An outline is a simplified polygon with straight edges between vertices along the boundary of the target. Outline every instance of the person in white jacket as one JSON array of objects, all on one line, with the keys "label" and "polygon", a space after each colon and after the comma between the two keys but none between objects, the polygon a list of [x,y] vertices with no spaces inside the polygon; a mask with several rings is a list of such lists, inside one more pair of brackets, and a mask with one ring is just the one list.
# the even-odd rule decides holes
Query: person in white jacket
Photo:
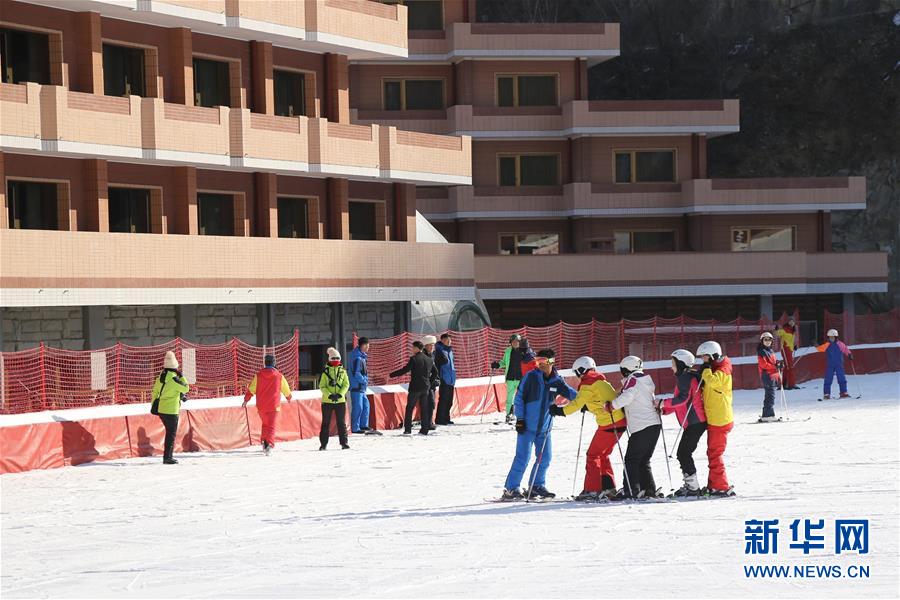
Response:
[{"label": "person in white jacket", "polygon": [[626,356],[620,363],[620,371],[623,377],[621,392],[611,403],[611,409],[624,409],[629,435],[628,447],[624,457],[625,469],[625,486],[618,497],[625,498],[658,497],[662,494],[657,490],[650,464],[661,430],[661,418],[654,403],[655,385],[651,377],[643,372],[642,359],[636,356]]}]

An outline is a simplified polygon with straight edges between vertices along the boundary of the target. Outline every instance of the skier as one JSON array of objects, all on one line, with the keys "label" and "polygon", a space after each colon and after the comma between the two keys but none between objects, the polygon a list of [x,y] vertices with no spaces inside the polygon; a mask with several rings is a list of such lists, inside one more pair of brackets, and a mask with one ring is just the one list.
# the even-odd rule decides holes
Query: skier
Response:
[{"label": "skier", "polygon": [[561,407],[554,404],[550,406],[550,413],[555,416],[567,416],[580,411],[588,411],[596,418],[597,428],[586,453],[586,471],[583,490],[575,499],[580,500],[596,500],[616,494],[616,487],[613,469],[609,457],[619,438],[624,433],[626,425],[624,412],[618,409],[611,414],[606,409],[606,403],[615,399],[616,393],[603,374],[596,371],[596,363],[590,356],[583,356],[573,363],[573,371],[580,379],[576,397],[573,401]]},{"label": "skier", "polygon": [[291,390],[286,378],[275,368],[275,355],[267,354],[264,358],[264,368],[256,373],[247,389],[242,406],[246,406],[252,396],[256,394],[256,407],[262,422],[261,431],[262,447],[267,456],[274,447],[278,413],[281,409],[281,395],[290,400]]},{"label": "skier", "polygon": [[843,360],[845,355],[849,361],[853,361],[853,356],[851,351],[844,343],[838,339],[839,335],[837,329],[829,329],[827,333],[828,341],[821,345],[816,347],[819,352],[825,352],[826,358],[826,365],[824,381],[823,399],[827,400],[830,399],[830,393],[833,379],[836,374],[840,391],[840,398],[848,398],[850,397],[847,391],[847,383]]},{"label": "skier", "polygon": [[699,495],[701,490],[695,464],[692,455],[707,426],[700,385],[700,374],[692,368],[696,357],[686,349],[677,349],[671,355],[673,371],[676,377],[676,383],[672,397],[664,398],[659,404],[664,415],[674,413],[683,430],[681,439],[676,452],[684,480],[683,486],[672,494],[677,497]]},{"label": "skier", "polygon": [[783,379],[782,384],[785,390],[790,390],[799,389],[795,380],[793,354],[799,345],[799,332],[794,318],[790,317],[786,325],[783,326],[779,325],[776,332],[781,342],[781,347],[784,363],[784,368],[782,372]]},{"label": "skier", "polygon": [[[180,406],[189,390],[189,386],[179,370],[179,365],[174,352],[167,351],[164,358],[164,368],[154,382],[151,394],[155,411],[162,422],[165,430],[163,464],[177,464],[177,460],[173,458],[174,445],[179,419]],[[151,412],[155,412],[152,407]]]},{"label": "skier", "polygon": [[440,376],[435,361],[435,346],[438,339],[432,335],[425,335],[422,341],[423,346],[422,351],[432,362],[432,371],[429,376],[429,386],[427,396],[427,409],[429,417],[429,426],[430,430],[435,430],[436,426],[434,416],[436,403],[435,402],[435,391],[440,385]]},{"label": "skier", "polygon": [[727,443],[727,435],[733,428],[732,389],[732,365],[730,359],[722,354],[721,346],[716,341],[708,341],[700,344],[696,354],[704,361],[700,367],[703,396],[703,405],[707,420],[707,450],[709,474],[706,492],[714,496],[727,496],[734,495],[733,486],[729,486],[723,458]]},{"label": "skier", "polygon": [[774,410],[775,392],[782,384],[781,373],[784,363],[778,359],[773,347],[774,337],[770,332],[763,332],[760,336],[760,341],[757,348],[758,371],[764,391],[764,398],[762,414],[758,422],[771,422],[777,420]]},{"label": "skier", "polygon": [[[552,498],[556,495],[546,489],[546,475],[552,456],[552,447],[550,431],[552,424],[550,408],[559,394],[572,401],[578,393],[566,384],[554,367],[554,353],[552,349],[540,350],[537,359],[537,368],[525,375],[519,386],[514,400],[517,438],[515,457],[509,470],[501,500],[508,501],[523,499],[523,494],[519,488],[533,448],[536,459],[529,479],[531,486],[530,494],[538,498]],[[525,490],[526,497],[530,491]]]},{"label": "skier", "polygon": [[326,450],[329,438],[332,413],[335,417],[341,449],[349,449],[346,424],[346,395],[350,387],[349,377],[345,369],[341,365],[341,355],[337,349],[331,347],[327,349],[328,362],[320,378],[319,386],[322,396],[322,420],[319,437],[320,441],[320,451]]},{"label": "skier", "polygon": [[490,364],[492,369],[498,369],[503,368],[505,373],[506,397],[506,419],[507,423],[512,423],[515,418],[513,414],[514,402],[516,392],[521,379],[521,365],[522,353],[520,349],[521,336],[517,334],[512,334],[509,339],[509,344],[505,351],[501,361],[494,361]]},{"label": "skier", "polygon": [[364,433],[369,430],[369,401],[366,394],[368,383],[367,361],[368,357],[369,339],[365,337],[360,337],[356,348],[351,351],[350,355],[349,370],[351,405],[351,433]]},{"label": "skier", "polygon": [[431,428],[428,406],[428,393],[431,382],[432,374],[435,368],[433,360],[422,351],[424,346],[421,341],[413,341],[411,355],[406,365],[402,368],[389,373],[389,377],[398,377],[406,373],[410,373],[410,381],[408,387],[407,405],[405,410],[404,427],[404,435],[410,435],[412,431],[412,417],[415,406],[419,405],[421,420],[421,426],[420,435],[427,435]]},{"label": "skier", "polygon": [[451,337],[449,333],[443,333],[435,347],[435,352],[434,356],[440,379],[437,413],[435,421],[440,425],[453,425],[451,418],[455,387],[456,373]]},{"label": "skier", "polygon": [[625,481],[626,485],[613,499],[655,497],[662,497],[661,491],[656,488],[650,464],[661,430],[661,419],[655,401],[655,385],[651,377],[643,372],[642,359],[636,356],[626,356],[620,363],[620,371],[623,377],[621,392],[607,407],[608,412],[614,415],[614,409],[624,409],[629,437],[628,446],[624,457]]}]

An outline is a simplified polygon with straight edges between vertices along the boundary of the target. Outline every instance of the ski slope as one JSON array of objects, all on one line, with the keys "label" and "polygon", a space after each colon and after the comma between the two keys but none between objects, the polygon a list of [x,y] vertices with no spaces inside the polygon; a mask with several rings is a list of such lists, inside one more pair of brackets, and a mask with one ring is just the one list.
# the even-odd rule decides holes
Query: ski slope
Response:
[{"label": "ski slope", "polygon": [[[352,451],[341,451],[334,437],[327,452],[319,452],[317,439],[281,444],[269,458],[256,449],[179,455],[179,466],[163,466],[158,457],[97,463],[71,468],[6,475],[0,477],[0,552],[0,594],[4,598],[44,597],[135,598],[158,597],[494,597],[517,598],[634,596],[701,597],[898,597],[900,454],[900,376],[896,373],[850,378],[851,393],[861,386],[863,399],[818,402],[822,381],[807,382],[800,391],[787,392],[791,417],[812,417],[809,421],[745,426],[760,413],[762,390],[735,392],[736,424],[725,459],[738,498],[655,504],[490,504],[483,498],[498,495],[513,455],[516,434],[506,427],[468,417],[432,436],[351,436]],[[562,496],[571,494],[581,415],[556,420],[548,487]],[[869,579],[747,579],[743,565],[869,565]],[[870,553],[835,556],[831,531],[835,518],[869,518]],[[744,554],[744,519],[780,519],[779,554],[753,557]],[[826,519],[825,550],[789,550],[791,519]],[[652,463],[658,486],[669,487],[661,442]],[[696,455],[702,481],[706,478],[705,438]],[[678,429],[673,417],[666,417],[666,441],[671,445]],[[585,449],[595,426],[590,417],[584,426]],[[681,483],[676,460],[672,460],[673,484]],[[583,455],[578,468],[578,492],[583,474]]]}]

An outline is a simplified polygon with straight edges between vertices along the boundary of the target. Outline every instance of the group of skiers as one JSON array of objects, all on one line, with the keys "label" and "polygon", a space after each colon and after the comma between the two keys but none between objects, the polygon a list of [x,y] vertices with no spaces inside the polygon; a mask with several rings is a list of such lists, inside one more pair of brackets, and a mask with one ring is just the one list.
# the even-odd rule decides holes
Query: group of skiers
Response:
[{"label": "group of skiers", "polygon": [[[728,496],[734,493],[728,482],[723,457],[729,433],[733,426],[732,399],[732,365],[717,342],[707,341],[696,350],[702,361],[696,368],[694,354],[680,348],[670,355],[677,382],[673,396],[659,400],[655,396],[655,382],[644,372],[642,358],[627,355],[619,364],[622,380],[618,393],[597,369],[594,360],[586,355],[573,363],[573,372],[579,379],[577,391],[567,384],[554,367],[554,352],[550,349],[540,350],[534,359],[535,368],[526,371],[517,385],[512,403],[518,437],[515,456],[504,484],[503,501],[513,501],[528,497],[545,498],[556,497],[546,487],[546,473],[552,458],[552,430],[554,417],[564,417],[580,411],[593,413],[598,427],[588,448],[583,492],[574,499],[588,501],[662,497],[662,493],[655,483],[650,463],[662,430],[662,414],[675,413],[684,432],[677,453],[685,483],[673,496]],[[692,455],[705,431],[710,473],[706,487],[701,488]],[[617,446],[624,464],[623,487],[617,490],[610,454]],[[524,494],[520,487],[532,451],[536,457]],[[627,432],[627,450],[622,453],[621,438]],[[556,403],[559,396],[569,401],[563,404]]]}]

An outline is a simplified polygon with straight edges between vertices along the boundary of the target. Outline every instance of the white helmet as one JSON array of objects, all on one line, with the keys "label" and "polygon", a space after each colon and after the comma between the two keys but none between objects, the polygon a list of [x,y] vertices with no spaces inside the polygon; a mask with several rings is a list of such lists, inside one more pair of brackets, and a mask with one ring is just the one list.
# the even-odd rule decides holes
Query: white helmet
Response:
[{"label": "white helmet", "polygon": [[573,363],[572,367],[574,374],[580,378],[586,373],[596,369],[596,363],[590,356],[582,356]]},{"label": "white helmet", "polygon": [[709,355],[716,359],[722,355],[722,350],[720,344],[714,341],[708,341],[701,344],[698,348],[696,354],[698,356]]},{"label": "white helmet", "polygon": [[826,337],[838,337],[839,335],[837,330],[832,328],[833,329],[829,329],[826,335]]},{"label": "white helmet", "polygon": [[695,356],[686,349],[676,349],[670,356],[675,359],[679,361],[689,368],[693,366],[695,362]]},{"label": "white helmet", "polygon": [[767,332],[763,332],[760,336],[761,341],[765,339],[774,339],[774,337],[770,332],[766,331]]},{"label": "white helmet", "polygon": [[619,365],[621,371],[634,372],[638,371],[639,372],[643,370],[643,363],[641,358],[636,356],[631,355],[626,357],[622,359]]}]

